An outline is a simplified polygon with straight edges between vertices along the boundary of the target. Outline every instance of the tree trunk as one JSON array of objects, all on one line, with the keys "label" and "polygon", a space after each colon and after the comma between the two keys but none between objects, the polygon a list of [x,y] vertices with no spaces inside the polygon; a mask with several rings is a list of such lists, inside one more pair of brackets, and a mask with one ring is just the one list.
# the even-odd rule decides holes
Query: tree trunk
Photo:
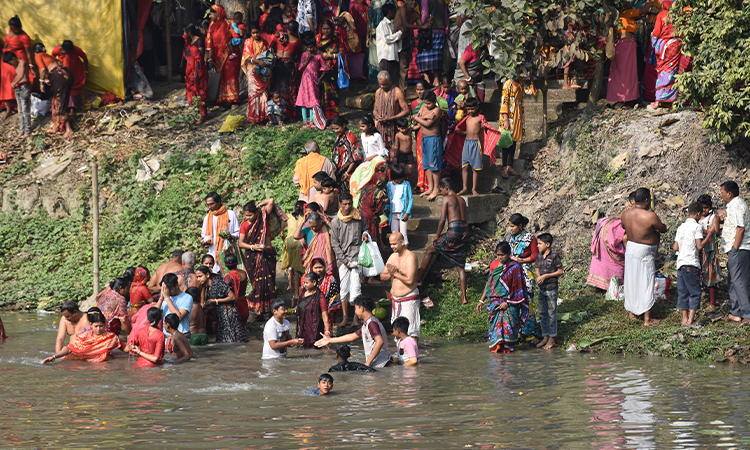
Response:
[{"label": "tree trunk", "polygon": [[[216,0],[216,4],[220,4],[225,8],[228,18],[232,19],[233,14],[236,12],[240,12],[242,13],[246,23],[249,22],[257,22],[258,20],[257,13],[255,16],[257,17],[250,17],[247,6],[247,2],[244,0]],[[259,3],[257,0],[251,1],[249,2],[256,5],[256,9]]]},{"label": "tree trunk", "polygon": [[599,98],[603,84],[604,68],[606,57],[603,51],[596,57],[594,77],[589,93],[586,108],[591,109],[595,106]]},{"label": "tree trunk", "polygon": [[544,77],[542,89],[543,97],[543,113],[542,136],[542,145],[545,146],[547,145],[547,131],[548,127],[547,123],[548,115],[547,109],[548,101],[548,78],[546,73]]},{"label": "tree trunk", "polygon": [[99,292],[100,285],[99,278],[100,274],[99,259],[99,198],[98,193],[99,189],[98,182],[98,165],[95,159],[91,162],[92,180],[92,201],[93,221],[92,225],[93,233],[93,295],[96,296]]}]

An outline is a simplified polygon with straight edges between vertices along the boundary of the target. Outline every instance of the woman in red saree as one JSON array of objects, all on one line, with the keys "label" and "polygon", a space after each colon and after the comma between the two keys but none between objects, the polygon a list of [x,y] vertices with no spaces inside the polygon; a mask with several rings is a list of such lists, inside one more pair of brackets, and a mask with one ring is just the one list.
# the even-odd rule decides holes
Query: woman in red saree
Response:
[{"label": "woman in red saree", "polygon": [[209,64],[213,62],[215,70],[220,75],[219,92],[216,100],[216,104],[231,104],[232,108],[236,108],[239,102],[239,73],[241,60],[240,55],[240,48],[231,45],[231,24],[226,14],[224,7],[220,5],[212,5],[208,15],[212,23],[209,28],[210,42],[206,47],[208,53],[207,60]]},{"label": "woman in red saree", "polygon": [[[245,41],[241,62],[241,66],[247,77],[248,85],[248,100],[247,121],[250,123],[260,123],[268,120],[267,111],[267,106],[270,82],[271,80],[270,68],[265,60],[260,58],[262,54],[269,49],[268,44],[261,37],[259,27],[253,23],[250,27],[251,37]],[[257,72],[267,67],[270,74],[264,76]]]},{"label": "woman in red saree", "polygon": [[129,290],[130,294],[130,305],[128,313],[132,321],[134,315],[145,305],[152,302],[153,298],[149,290],[146,285],[150,279],[150,277],[147,269],[143,267],[137,267]]},{"label": "woman in red saree", "polygon": [[205,121],[206,113],[206,102],[208,83],[208,68],[204,61],[204,55],[205,49],[203,40],[200,36],[199,32],[195,26],[191,24],[185,27],[184,31],[185,45],[183,55],[187,63],[185,74],[186,96],[188,102],[191,106],[196,103],[198,107],[201,118],[194,123],[199,125]]},{"label": "woman in red saree", "polygon": [[245,325],[249,316],[249,308],[246,296],[246,292],[248,281],[247,273],[243,270],[238,268],[238,257],[233,254],[228,254],[225,259],[225,264],[229,270],[227,274],[224,278],[224,282],[232,287],[236,297],[235,304],[240,318]]},{"label": "woman in red saree", "polygon": [[[9,31],[5,38],[5,43],[3,52],[9,51],[14,53],[16,57],[23,60],[32,65],[29,76],[32,85],[34,81],[34,72],[33,68],[34,60],[32,56],[30,37],[23,31],[21,21],[17,15],[9,20]],[[15,69],[10,65],[0,61],[0,102],[5,102],[6,110],[4,114],[0,119],[5,120],[16,107],[15,93],[12,84],[12,82],[15,77]]]},{"label": "woman in red saree", "polygon": [[298,318],[297,337],[304,339],[303,348],[309,349],[315,347],[314,343],[323,333],[330,338],[331,326],[328,314],[328,302],[316,285],[320,278],[314,273],[307,273],[303,278],[303,288],[300,298],[299,304],[296,309],[296,313]]},{"label": "woman in red saree", "polygon": [[347,52],[346,44],[341,39],[339,33],[335,33],[333,24],[331,20],[325,19],[320,27],[320,33],[316,36],[316,40],[319,53],[325,61],[325,66],[322,68],[321,81],[323,89],[323,95],[321,105],[323,109],[327,120],[331,120],[339,114],[339,101],[337,80],[338,74],[338,58],[340,54],[343,58]]},{"label": "woman in red saree", "polygon": [[70,344],[51,356],[42,361],[42,363],[53,362],[58,358],[63,358],[69,360],[83,360],[94,363],[104,362],[112,357],[110,352],[114,350],[123,347],[116,334],[109,331],[106,328],[104,315],[99,311],[87,312],[87,317],[91,327],[79,335],[71,338]]},{"label": "woman in red saree", "polygon": [[149,308],[147,315],[149,327],[143,327],[136,332],[130,334],[135,335],[132,340],[129,338],[125,351],[139,357],[134,367],[140,367],[147,368],[161,365],[165,352],[165,336],[159,327],[162,323],[162,312],[160,308]]},{"label": "woman in red saree", "polygon": [[243,208],[245,220],[241,225],[238,246],[246,250],[245,257],[245,270],[253,288],[247,300],[249,308],[256,316],[256,320],[262,320],[270,311],[270,302],[277,297],[275,282],[276,252],[271,243],[271,216],[275,210],[275,202],[271,197],[256,206],[254,202],[247,203]]}]

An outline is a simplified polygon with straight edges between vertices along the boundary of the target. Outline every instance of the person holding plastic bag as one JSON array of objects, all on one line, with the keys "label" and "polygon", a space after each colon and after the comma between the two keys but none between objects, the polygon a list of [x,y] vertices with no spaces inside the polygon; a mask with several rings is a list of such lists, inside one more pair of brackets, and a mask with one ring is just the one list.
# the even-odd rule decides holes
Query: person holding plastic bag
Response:
[{"label": "person holding plastic bag", "polygon": [[[342,304],[343,320],[337,325],[340,327],[348,324],[348,311],[347,302],[352,305],[355,298],[361,294],[360,273],[358,258],[363,239],[363,234],[367,229],[366,223],[357,209],[353,208],[353,197],[347,192],[343,192],[339,199],[339,212],[331,221],[331,228],[330,233],[333,250],[337,261],[340,284],[340,297]],[[358,324],[358,317],[353,314],[353,326]]]},{"label": "person holding plastic bag", "polygon": [[[386,204],[388,200],[386,189],[387,185],[387,178],[384,172],[378,170],[379,166],[369,180],[362,188],[359,193],[359,201],[358,206],[367,225],[369,234],[373,242],[379,250],[380,246],[380,227],[387,225],[388,219],[384,214]],[[380,284],[380,282],[374,279],[366,280],[363,283]],[[386,166],[383,163],[382,170]]]}]

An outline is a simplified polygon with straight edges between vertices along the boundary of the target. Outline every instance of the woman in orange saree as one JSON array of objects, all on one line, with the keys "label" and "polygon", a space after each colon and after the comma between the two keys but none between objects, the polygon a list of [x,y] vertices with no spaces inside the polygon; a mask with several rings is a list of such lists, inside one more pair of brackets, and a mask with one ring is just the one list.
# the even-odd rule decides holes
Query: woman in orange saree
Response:
[{"label": "woman in orange saree", "polygon": [[105,319],[103,314],[97,311],[87,313],[87,317],[92,327],[83,333],[72,338],[70,344],[51,356],[42,361],[42,363],[53,362],[58,358],[62,358],[70,360],[83,360],[94,363],[104,362],[112,357],[111,351],[123,347],[117,336],[113,333],[106,330]]},{"label": "woman in orange saree", "polygon": [[220,75],[219,92],[216,100],[216,104],[231,104],[233,108],[237,108],[239,101],[239,74],[241,59],[240,48],[231,45],[231,24],[227,17],[224,7],[220,5],[212,5],[209,17],[211,21],[206,49],[208,53],[207,62],[215,67],[215,71]]}]

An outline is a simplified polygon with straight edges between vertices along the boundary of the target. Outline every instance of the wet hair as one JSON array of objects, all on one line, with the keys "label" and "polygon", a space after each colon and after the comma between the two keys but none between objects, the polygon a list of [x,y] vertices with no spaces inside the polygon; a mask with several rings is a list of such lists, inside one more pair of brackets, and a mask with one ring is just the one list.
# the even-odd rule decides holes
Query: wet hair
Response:
[{"label": "wet hair", "polygon": [[703,206],[699,203],[697,202],[693,202],[691,203],[690,203],[687,209],[688,216],[689,215],[701,214],[703,210]]},{"label": "wet hair", "polygon": [[410,325],[409,319],[405,317],[401,316],[395,319],[392,324],[392,328],[395,330],[398,330],[405,334],[408,334],[408,330]]},{"label": "wet hair", "polygon": [[731,194],[734,198],[739,196],[739,188],[738,184],[734,181],[725,181],[725,182],[721,184],[721,186],[726,192]]},{"label": "wet hair", "polygon": [[212,191],[213,192],[209,192],[204,199],[205,200],[209,199],[210,198],[214,200],[217,204],[221,204],[222,202],[221,196],[217,193]]},{"label": "wet hair", "polygon": [[321,186],[324,187],[332,187],[332,188],[336,186],[336,181],[332,178],[329,177],[321,181]]},{"label": "wet hair", "polygon": [[391,179],[394,180],[405,179],[406,175],[406,171],[402,165],[401,164],[397,164],[391,167]]},{"label": "wet hair", "polygon": [[335,125],[344,127],[348,125],[348,120],[342,116],[341,115],[337,115],[332,119],[332,123]]},{"label": "wet hair", "polygon": [[401,117],[401,118],[396,119],[395,123],[398,128],[407,128],[409,127],[409,123],[407,119],[405,117]]},{"label": "wet hair", "polygon": [[529,224],[529,219],[522,215],[518,213],[514,213],[509,219],[509,222],[513,224],[514,225],[524,227]]},{"label": "wet hair", "polygon": [[72,314],[78,313],[79,309],[79,308],[78,304],[74,301],[70,300],[63,302],[60,308],[62,313],[63,312],[68,312]]},{"label": "wet hair", "polygon": [[334,382],[334,378],[329,374],[328,373],[324,373],[319,376],[318,382],[324,381],[328,381],[331,383],[332,383]]},{"label": "wet hair", "polygon": [[303,33],[302,32],[301,39],[303,46],[308,47],[312,46],[313,47],[317,47],[317,45],[314,33],[311,31],[307,31]]},{"label": "wet hair", "polygon": [[308,217],[308,222],[322,222],[322,218],[320,214],[317,212],[311,212]]},{"label": "wet hair", "polygon": [[147,319],[150,325],[154,327],[158,327],[158,325],[161,321],[162,317],[162,309],[154,307],[147,310]]},{"label": "wet hair", "polygon": [[225,265],[230,269],[234,269],[237,267],[238,263],[238,259],[236,255],[232,254],[228,254],[225,258]]},{"label": "wet hair", "polygon": [[211,272],[211,270],[207,267],[202,265],[202,266],[197,267],[195,270],[196,272],[200,272],[207,276],[210,276]]},{"label": "wet hair", "polygon": [[299,218],[300,216],[304,215],[304,212],[305,202],[301,200],[295,203],[294,209],[292,214],[295,218]]},{"label": "wet hair", "polygon": [[196,256],[194,252],[188,251],[183,253],[182,258],[181,256],[182,263],[190,267],[194,267],[196,263]]},{"label": "wet hair", "polygon": [[435,99],[437,98],[436,94],[432,91],[428,91],[424,93],[423,97],[423,101],[427,101],[433,103],[434,103],[438,100]]},{"label": "wet hair", "polygon": [[416,82],[416,85],[422,85],[423,89],[427,90],[426,91],[431,89],[431,87],[427,81],[423,79],[421,79]]},{"label": "wet hair", "polygon": [[299,24],[295,21],[290,21],[287,25],[288,32],[293,35],[297,37],[299,37],[299,31],[298,33],[299,28]]},{"label": "wet hair", "polygon": [[340,346],[336,349],[336,353],[338,357],[344,360],[349,360],[347,359],[351,357],[351,349],[349,345],[344,344]]},{"label": "wet hair", "polygon": [[697,198],[697,202],[703,206],[708,206],[710,210],[711,209],[713,208],[712,196],[705,194],[702,195]]},{"label": "wet hair", "polygon": [[305,209],[309,210],[311,212],[318,212],[321,210],[319,204],[315,202],[311,202],[306,204]]},{"label": "wet hair", "polygon": [[395,12],[397,8],[395,4],[389,3],[387,3],[381,7],[381,9],[383,16],[388,16],[390,12]]},{"label": "wet hair", "polygon": [[126,279],[122,278],[114,278],[109,284],[111,290],[118,291],[128,285],[128,281]]},{"label": "wet hair", "polygon": [[41,43],[36,43],[38,44],[34,44],[33,49],[35,54],[38,53],[44,53],[46,50],[45,46]]},{"label": "wet hair", "polygon": [[635,194],[634,199],[635,203],[642,203],[648,201],[651,197],[651,193],[649,189],[647,188],[640,188],[635,191]]},{"label": "wet hair", "polygon": [[439,181],[438,186],[439,187],[443,188],[452,189],[450,178],[446,177],[444,177]]},{"label": "wet hair", "polygon": [[375,307],[375,302],[370,296],[360,295],[354,298],[353,305],[355,306],[359,306],[365,309],[366,311],[371,312]]},{"label": "wet hair", "polygon": [[497,253],[498,251],[506,255],[510,255],[511,253],[511,248],[509,243],[505,241],[501,241],[497,244],[495,252]]},{"label": "wet hair", "polygon": [[171,255],[172,258],[176,258],[181,260],[182,257],[184,253],[181,249],[177,249],[173,251]]},{"label": "wet hair", "polygon": [[348,192],[342,192],[339,197],[339,203],[346,200],[347,201],[353,201],[353,196]]},{"label": "wet hair", "polygon": [[123,274],[122,278],[126,280],[132,281],[135,275],[136,267],[127,267]]},{"label": "wet hair", "polygon": [[466,99],[465,104],[466,107],[478,107],[479,103],[477,98],[473,97]]},{"label": "wet hair", "polygon": [[324,180],[330,177],[329,176],[325,171],[319,171],[314,174],[312,178],[313,180],[322,182]]},{"label": "wet hair", "polygon": [[105,317],[99,308],[92,308],[87,311],[87,319],[90,324],[96,323],[102,323],[106,325],[106,319]]},{"label": "wet hair", "polygon": [[311,281],[315,283],[317,283],[319,279],[319,277],[316,273],[312,272],[310,272],[306,274],[305,273],[304,277],[306,280]]},{"label": "wet hair", "polygon": [[545,243],[545,244],[550,245],[553,243],[553,237],[550,233],[546,232],[537,236],[537,240],[538,240]]},{"label": "wet hair", "polygon": [[185,292],[192,297],[193,303],[200,303],[201,299],[201,291],[199,288],[192,286],[194,287],[188,287],[186,291]]},{"label": "wet hair", "polygon": [[178,286],[178,278],[176,274],[172,273],[167,273],[162,277],[161,282],[160,284],[164,284],[170,290],[177,286]]},{"label": "wet hair", "polygon": [[270,303],[270,307],[271,311],[274,311],[280,308],[285,306],[285,302],[284,300],[280,298],[276,298]]},{"label": "wet hair", "polygon": [[62,50],[63,50],[67,53],[71,53],[75,51],[75,47],[72,41],[70,40],[64,40],[61,45]]},{"label": "wet hair", "polygon": [[20,19],[18,15],[17,14],[8,21],[8,25],[11,27],[15,27],[22,28],[22,24]]},{"label": "wet hair", "polygon": [[254,201],[250,201],[243,206],[243,211],[249,212],[252,213],[257,213],[258,209]]},{"label": "wet hair", "polygon": [[364,116],[358,121],[362,124],[366,125],[369,129],[373,129],[375,126],[374,118],[369,114],[368,114]]},{"label": "wet hair", "polygon": [[212,255],[208,254],[205,254],[201,259],[201,263],[207,259],[208,258],[210,258],[215,264],[215,259]]},{"label": "wet hair", "polygon": [[450,83],[452,84],[453,79],[451,78],[449,74],[445,73],[442,73],[439,77],[439,81],[441,85],[446,83]]},{"label": "wet hair", "polygon": [[7,51],[3,53],[2,61],[5,63],[10,63],[16,56],[13,52],[9,51]]},{"label": "wet hair", "polygon": [[170,326],[173,330],[177,330],[179,325],[180,320],[177,314],[171,313],[164,318],[164,323]]}]

